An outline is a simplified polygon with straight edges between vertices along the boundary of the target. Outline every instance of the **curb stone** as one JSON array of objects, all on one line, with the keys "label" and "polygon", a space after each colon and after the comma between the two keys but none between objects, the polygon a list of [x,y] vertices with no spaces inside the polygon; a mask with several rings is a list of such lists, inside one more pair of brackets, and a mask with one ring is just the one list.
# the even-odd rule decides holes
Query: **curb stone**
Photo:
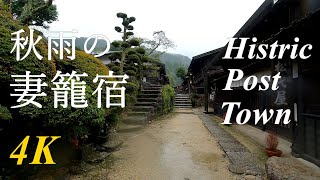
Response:
[{"label": "curb stone", "polygon": [[217,140],[219,144],[223,150],[226,154],[231,163],[229,166],[229,170],[234,173],[239,174],[243,174],[257,176],[261,176],[265,175],[265,167],[261,165],[260,166],[259,160],[255,156],[250,153],[248,149],[227,132],[220,127],[216,122],[212,120],[210,116],[205,114],[198,114],[199,118],[201,119],[203,123],[209,131]]}]

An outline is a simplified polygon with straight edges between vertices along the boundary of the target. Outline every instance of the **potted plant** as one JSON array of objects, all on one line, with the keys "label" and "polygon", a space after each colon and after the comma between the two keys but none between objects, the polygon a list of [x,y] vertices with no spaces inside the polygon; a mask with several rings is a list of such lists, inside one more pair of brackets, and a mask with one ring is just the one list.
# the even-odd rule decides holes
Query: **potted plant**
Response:
[{"label": "potted plant", "polygon": [[265,149],[266,152],[269,157],[276,156],[280,157],[282,153],[282,151],[277,149],[279,142],[278,138],[275,134],[271,133],[268,133],[266,136],[266,143],[267,147]]}]

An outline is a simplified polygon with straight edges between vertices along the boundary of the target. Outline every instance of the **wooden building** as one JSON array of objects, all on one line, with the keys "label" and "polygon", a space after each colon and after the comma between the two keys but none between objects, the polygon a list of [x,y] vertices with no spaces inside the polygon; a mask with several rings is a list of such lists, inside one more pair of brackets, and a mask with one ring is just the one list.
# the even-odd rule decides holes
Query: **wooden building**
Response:
[{"label": "wooden building", "polygon": [[[309,59],[305,60],[297,58],[292,60],[289,53],[285,53],[283,60],[265,58],[261,60],[244,58],[243,60],[235,59],[225,59],[221,58],[226,54],[227,44],[225,47],[194,57],[189,69],[189,74],[192,74],[189,79],[189,83],[193,89],[203,89],[206,99],[206,112],[208,109],[208,100],[210,94],[214,95],[214,100],[213,107],[216,114],[222,116],[225,114],[226,110],[221,108],[223,102],[241,102],[241,109],[259,109],[262,111],[265,109],[291,109],[291,123],[287,125],[283,124],[275,125],[274,120],[266,125],[259,124],[255,127],[259,128],[265,131],[272,131],[292,142],[292,150],[293,154],[298,155],[320,166],[320,95],[317,93],[320,92],[319,76],[320,72],[320,29],[319,25],[320,19],[320,1],[316,0],[266,0],[236,34],[234,38],[244,37],[251,38],[255,37],[258,39],[257,43],[272,44],[277,41],[280,44],[295,44],[295,38],[299,37],[299,45],[309,44],[313,44],[312,55]],[[226,85],[227,78],[229,73],[228,69],[239,69],[243,70],[245,77],[253,75],[260,77],[264,75],[276,75],[279,71],[282,77],[277,91],[259,91],[257,88],[251,91],[245,91],[243,87],[243,80],[232,84],[234,91],[223,91]],[[248,58],[248,46],[243,56]],[[254,119],[250,119],[249,123],[254,125]],[[237,113],[237,111],[234,111],[232,120]],[[195,93],[202,92],[200,91],[194,91]],[[232,52],[236,54],[237,50]]]}]

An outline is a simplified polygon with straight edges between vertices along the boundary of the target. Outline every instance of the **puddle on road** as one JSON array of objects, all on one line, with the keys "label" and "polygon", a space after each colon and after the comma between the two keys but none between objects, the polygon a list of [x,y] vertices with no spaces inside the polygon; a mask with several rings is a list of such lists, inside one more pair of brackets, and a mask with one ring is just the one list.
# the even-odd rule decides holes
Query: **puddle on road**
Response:
[{"label": "puddle on road", "polygon": [[[168,138],[166,142],[162,146],[162,150],[160,160],[161,158],[161,166],[167,171],[170,179],[190,179],[212,179],[211,174],[207,169],[194,161],[193,154],[189,149],[193,148],[185,143],[181,143],[180,139],[174,136],[175,137]],[[202,161],[206,163],[212,163],[216,156],[211,156],[214,154],[201,154],[201,159],[204,158]]]},{"label": "puddle on road", "polygon": [[122,160],[117,161],[114,168],[110,173],[110,179],[149,179],[196,180],[229,179],[232,177],[227,168],[228,162],[222,155],[223,153],[204,126],[198,116],[189,114],[177,113],[166,120],[152,123],[145,129],[128,133],[123,133],[122,136],[126,138],[125,146],[119,151],[114,154]]},{"label": "puddle on road", "polygon": [[201,179],[212,179],[210,175],[208,175],[208,172],[204,171],[202,167],[194,163],[192,156],[192,154],[184,148],[178,147],[176,146],[177,144],[173,142],[166,144],[163,145],[163,154],[161,154],[161,161],[162,159],[161,165],[167,170],[170,177],[170,179],[176,179],[177,177],[181,177],[191,179],[199,179],[201,176]]}]

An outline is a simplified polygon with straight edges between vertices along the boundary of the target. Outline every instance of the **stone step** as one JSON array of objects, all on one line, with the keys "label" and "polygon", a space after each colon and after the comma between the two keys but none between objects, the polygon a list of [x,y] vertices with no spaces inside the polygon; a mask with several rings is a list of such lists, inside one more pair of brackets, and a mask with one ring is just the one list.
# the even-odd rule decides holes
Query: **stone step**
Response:
[{"label": "stone step", "polygon": [[174,106],[192,106],[192,104],[176,104],[175,102]]},{"label": "stone step", "polygon": [[187,99],[179,99],[177,100],[176,98],[175,102],[177,102],[181,103],[182,102],[191,103],[191,100]]},{"label": "stone step", "polygon": [[159,94],[140,94],[139,93],[138,98],[155,98],[159,97]]},{"label": "stone step", "polygon": [[180,105],[185,104],[192,105],[192,103],[190,102],[176,102],[173,104]]},{"label": "stone step", "polygon": [[142,89],[141,94],[160,94],[160,90],[143,90]]},{"label": "stone step", "polygon": [[149,86],[145,86],[145,88],[162,88],[164,86],[160,85],[147,85]]},{"label": "stone step", "polygon": [[148,116],[152,113],[144,111],[135,111],[133,112],[128,112],[127,115],[130,116],[134,116],[138,115],[143,116]]},{"label": "stone step", "polygon": [[180,109],[192,109],[192,106],[175,106],[175,108]]},{"label": "stone step", "polygon": [[134,125],[126,124],[126,125],[118,129],[117,128],[117,133],[126,133],[138,131],[144,128],[146,126],[142,125]]},{"label": "stone step", "polygon": [[159,91],[163,88],[161,87],[144,87],[143,90],[159,90]]},{"label": "stone step", "polygon": [[188,95],[182,95],[176,94],[175,97],[186,97],[190,98],[190,96]]},{"label": "stone step", "polygon": [[157,102],[157,98],[137,98],[137,102]]},{"label": "stone step", "polygon": [[135,103],[135,106],[153,106],[157,103],[155,102],[139,102]]},{"label": "stone step", "polygon": [[191,103],[181,104],[183,103],[180,104],[174,103],[174,105],[181,106],[191,106]]},{"label": "stone step", "polygon": [[177,98],[176,96],[175,100],[190,100],[190,98]]},{"label": "stone step", "polygon": [[190,97],[190,95],[188,94],[176,94],[176,97]]},{"label": "stone step", "polygon": [[146,116],[142,115],[131,115],[129,116],[128,116],[124,119],[121,121],[125,124],[136,125],[143,125],[147,123],[148,121]]},{"label": "stone step", "polygon": [[154,106],[134,106],[133,108],[132,106],[132,111],[143,112],[153,112],[154,110]]}]

